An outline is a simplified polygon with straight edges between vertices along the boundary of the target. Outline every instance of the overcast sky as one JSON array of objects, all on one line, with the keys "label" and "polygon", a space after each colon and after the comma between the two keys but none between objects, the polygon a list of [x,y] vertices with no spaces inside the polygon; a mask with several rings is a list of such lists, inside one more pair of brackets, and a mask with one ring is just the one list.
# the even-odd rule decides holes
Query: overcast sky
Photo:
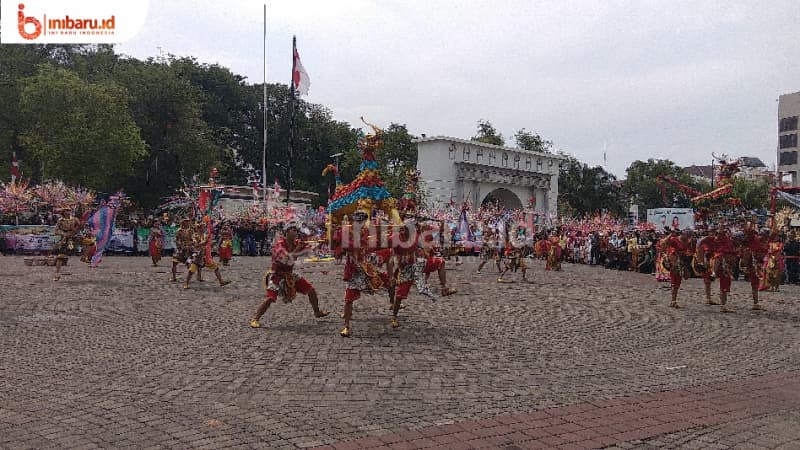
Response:
[{"label": "overcast sky", "polygon": [[[297,35],[299,54],[312,81],[308,101],[329,106],[336,118],[358,126],[361,115],[375,124],[406,123],[413,134],[473,137],[478,119],[489,119],[513,147],[513,132],[522,127],[535,131],[590,165],[603,164],[604,147],[608,148],[606,168],[623,179],[625,169],[634,159],[668,158],[682,165],[711,163],[711,152],[760,157],[768,166],[774,166],[777,141],[777,99],[780,94],[800,91],[800,11],[795,0],[748,1],[472,1],[468,0],[332,1],[285,0],[267,2],[268,81],[288,83],[291,72],[291,36]],[[223,65],[257,83],[262,82],[263,1],[150,0],[146,25],[136,38],[116,47],[119,52],[143,58],[163,52]]]}]

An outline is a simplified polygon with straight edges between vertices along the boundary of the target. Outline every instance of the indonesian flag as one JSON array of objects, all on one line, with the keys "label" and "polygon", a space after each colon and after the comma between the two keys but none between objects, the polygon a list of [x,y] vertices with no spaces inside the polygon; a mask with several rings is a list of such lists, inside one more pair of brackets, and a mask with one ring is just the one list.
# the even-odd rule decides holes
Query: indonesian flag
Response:
[{"label": "indonesian flag", "polygon": [[294,50],[293,67],[293,84],[296,91],[302,95],[308,95],[308,90],[310,86],[310,79],[301,62],[298,51],[295,46]]},{"label": "indonesian flag", "polygon": [[12,184],[16,179],[20,178],[19,164],[15,152],[12,152],[11,174],[12,180]]},{"label": "indonesian flag", "polygon": [[277,176],[274,181],[273,190],[273,195],[276,199],[280,197],[280,195],[281,189],[278,180]]}]

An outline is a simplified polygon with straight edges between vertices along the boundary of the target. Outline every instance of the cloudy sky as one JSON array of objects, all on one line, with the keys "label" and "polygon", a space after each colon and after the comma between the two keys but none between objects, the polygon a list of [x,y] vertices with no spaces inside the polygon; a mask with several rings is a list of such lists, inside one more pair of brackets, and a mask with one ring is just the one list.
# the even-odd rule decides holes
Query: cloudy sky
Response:
[{"label": "cloudy sky", "polygon": [[[297,35],[298,49],[312,82],[308,101],[327,105],[338,119],[358,125],[360,115],[377,124],[406,123],[412,133],[470,138],[479,119],[491,120],[511,146],[517,128],[533,130],[589,164],[600,164],[619,176],[634,159],[668,158],[682,165],[711,163],[711,152],[760,157],[769,167],[775,164],[778,95],[800,90],[800,11],[795,0],[746,1],[536,1],[440,1],[284,0],[267,2],[267,81],[288,83],[291,71],[291,36]],[[263,1],[150,0],[146,25],[137,37],[117,47],[119,52],[142,58],[163,53],[197,57],[202,62],[219,63],[255,82],[262,82]]]}]

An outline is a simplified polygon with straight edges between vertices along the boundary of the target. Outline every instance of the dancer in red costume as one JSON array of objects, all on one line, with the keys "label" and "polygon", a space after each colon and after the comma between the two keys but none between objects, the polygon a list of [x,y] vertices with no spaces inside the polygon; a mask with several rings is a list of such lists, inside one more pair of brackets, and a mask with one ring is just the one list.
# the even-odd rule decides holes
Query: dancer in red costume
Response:
[{"label": "dancer in red costume", "polygon": [[561,271],[561,267],[562,249],[560,243],[561,240],[556,230],[553,230],[552,235],[547,239],[546,244],[547,259],[546,262],[546,270]]},{"label": "dancer in red costume", "polygon": [[270,305],[280,299],[286,303],[291,303],[298,293],[308,296],[315,317],[320,318],[327,316],[330,312],[319,309],[319,301],[316,290],[305,278],[294,273],[294,265],[297,258],[308,251],[309,247],[298,238],[299,226],[291,221],[284,226],[284,235],[277,237],[272,249],[272,261],[271,270],[266,272],[264,278],[266,297],[249,323],[251,328],[261,328],[260,319],[266,312]]},{"label": "dancer in red costume", "polygon": [[692,263],[692,267],[695,273],[703,279],[705,296],[707,305],[718,305],[719,303],[712,300],[711,295],[711,286],[713,279],[713,267],[710,260],[713,255],[714,249],[715,237],[713,233],[711,234],[706,234],[700,237],[695,247],[695,252]]},{"label": "dancer in red costume", "polygon": [[665,246],[669,268],[671,287],[671,300],[670,307],[677,308],[681,308],[677,301],[677,295],[682,283],[682,279],[691,277],[690,268],[690,259],[694,251],[693,244],[691,237],[691,231],[687,229],[682,232],[675,229],[667,240]]},{"label": "dancer in red costume", "polygon": [[374,294],[384,286],[383,278],[374,264],[370,260],[370,255],[375,249],[371,247],[369,231],[367,224],[368,215],[367,211],[359,210],[352,215],[352,225],[345,223],[340,230],[340,234],[337,240],[339,245],[342,249],[345,260],[343,279],[345,281],[344,312],[343,316],[344,326],[340,333],[341,337],[350,337],[352,333],[351,328],[351,320],[353,312],[353,303],[360,298],[362,293]]},{"label": "dancer in red costume", "polygon": [[784,270],[784,263],[783,250],[784,244],[777,232],[773,231],[769,236],[764,238],[765,246],[765,254],[763,258],[763,276],[761,290],[778,291]]},{"label": "dancer in red costume", "polygon": [[164,234],[158,221],[156,221],[150,229],[148,250],[154,267],[158,265],[158,263],[161,259],[162,255],[163,242]]},{"label": "dancer in red costume", "polygon": [[761,282],[760,277],[762,273],[761,267],[764,257],[767,252],[767,248],[768,230],[764,229],[759,235],[756,231],[752,224],[748,223],[745,227],[744,232],[744,240],[742,243],[740,251],[740,271],[750,283],[753,303],[752,310],[763,310],[764,308],[759,303],[759,286]]},{"label": "dancer in red costume", "polygon": [[233,233],[231,228],[227,225],[222,227],[220,234],[220,241],[218,251],[219,256],[220,260],[224,266],[228,266],[229,262],[232,258],[233,254],[233,250],[232,246],[233,240]]},{"label": "dancer in red costume", "polygon": [[417,256],[418,246],[416,240],[417,236],[415,223],[408,219],[400,228],[397,235],[392,234],[390,237],[392,258],[389,263],[388,274],[388,283],[392,305],[392,318],[389,322],[393,328],[399,327],[398,315],[403,300],[407,298],[413,285],[419,282],[421,275],[419,271],[420,266],[417,262]]},{"label": "dancer in red costume", "polygon": [[420,247],[418,255],[426,260],[422,271],[425,275],[424,282],[427,286],[431,273],[437,273],[440,282],[441,290],[441,296],[444,297],[457,293],[456,289],[447,286],[446,276],[445,259],[434,255],[434,250],[433,227],[422,228],[418,227],[418,233],[421,233],[419,240]]},{"label": "dancer in red costume", "polygon": [[728,230],[726,226],[720,225],[716,230],[714,242],[713,255],[711,262],[715,276],[719,279],[721,312],[725,313],[736,312],[727,306],[728,294],[731,288],[733,266],[736,262],[737,252]]}]

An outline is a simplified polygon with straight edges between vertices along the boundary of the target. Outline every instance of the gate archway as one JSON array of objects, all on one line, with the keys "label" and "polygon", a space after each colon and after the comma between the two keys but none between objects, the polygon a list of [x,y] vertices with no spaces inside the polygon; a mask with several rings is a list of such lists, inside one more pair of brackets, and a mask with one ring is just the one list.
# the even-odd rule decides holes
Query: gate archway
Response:
[{"label": "gate archway", "polygon": [[497,188],[487,194],[481,202],[481,205],[485,205],[491,203],[500,203],[505,209],[521,209],[523,205],[522,202],[514,192],[504,188]]}]

